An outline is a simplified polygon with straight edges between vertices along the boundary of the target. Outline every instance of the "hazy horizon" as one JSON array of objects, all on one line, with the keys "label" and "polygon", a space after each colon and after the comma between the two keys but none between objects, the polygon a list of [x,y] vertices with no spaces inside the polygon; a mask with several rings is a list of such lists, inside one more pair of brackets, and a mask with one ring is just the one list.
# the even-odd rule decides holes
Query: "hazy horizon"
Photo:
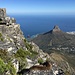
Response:
[{"label": "hazy horizon", "polygon": [[7,10],[7,14],[19,14],[34,15],[39,15],[37,14],[42,15],[46,15],[48,14],[51,15],[49,14],[54,15],[75,15],[75,0],[7,0],[9,1],[5,0],[7,1],[1,0],[0,1],[0,8],[6,8]]}]

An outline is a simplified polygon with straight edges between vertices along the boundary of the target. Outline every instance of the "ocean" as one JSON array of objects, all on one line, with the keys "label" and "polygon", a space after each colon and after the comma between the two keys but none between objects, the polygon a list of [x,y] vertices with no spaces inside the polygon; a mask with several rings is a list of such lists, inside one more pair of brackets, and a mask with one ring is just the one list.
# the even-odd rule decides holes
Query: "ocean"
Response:
[{"label": "ocean", "polygon": [[58,25],[61,30],[65,32],[75,31],[75,16],[71,15],[18,15],[10,14],[10,17],[14,17],[15,18],[17,23],[20,24],[21,29],[23,32],[25,37],[27,37],[29,34],[31,36],[42,33],[49,31],[52,29],[54,29],[52,28],[56,25]]}]

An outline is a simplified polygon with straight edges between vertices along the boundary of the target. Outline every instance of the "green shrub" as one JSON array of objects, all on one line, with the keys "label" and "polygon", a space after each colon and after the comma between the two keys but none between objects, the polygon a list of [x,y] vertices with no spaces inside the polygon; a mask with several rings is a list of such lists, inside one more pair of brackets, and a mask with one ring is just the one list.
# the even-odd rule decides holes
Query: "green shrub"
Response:
[{"label": "green shrub", "polygon": [[3,41],[2,33],[0,33],[0,41]]},{"label": "green shrub", "polygon": [[13,56],[9,56],[9,52],[8,54],[7,50],[0,50],[0,58],[3,59],[4,62],[8,62],[11,61],[11,57]]},{"label": "green shrub", "polygon": [[5,66],[7,66],[10,73],[10,75],[16,75],[16,70],[11,62],[10,62]]},{"label": "green shrub", "polygon": [[26,41],[26,39],[24,39],[24,43],[26,47],[28,50],[32,50],[33,46]]},{"label": "green shrub", "polygon": [[13,63],[9,63],[5,64],[3,60],[0,58],[0,75],[5,75],[6,71],[9,71],[10,73],[10,75],[16,75],[16,71],[13,65],[11,64]]},{"label": "green shrub", "polygon": [[30,50],[31,54],[31,56],[30,54],[31,59],[35,59],[37,57],[38,53],[36,51]]},{"label": "green shrub", "polygon": [[8,66],[7,68],[6,65],[0,57],[0,74],[2,75],[6,74],[4,73],[8,70]]},{"label": "green shrub", "polygon": [[26,38],[25,40],[24,38],[24,42],[27,42]]},{"label": "green shrub", "polygon": [[3,38],[0,38],[1,41],[4,41]]},{"label": "green shrub", "polygon": [[0,37],[2,37],[2,33],[0,33]]},{"label": "green shrub", "polygon": [[[13,57],[9,55],[9,53],[5,50],[0,50],[0,74],[2,75],[6,75],[4,74],[6,71],[10,71],[10,75],[16,75],[16,71],[14,67],[11,62],[13,58]],[[12,58],[11,59],[11,57],[12,57]],[[8,64],[5,64],[6,63]]]},{"label": "green shrub", "polygon": [[20,66],[20,70],[21,69],[25,68],[27,65],[26,57],[29,56],[30,56],[30,52],[22,49],[21,47],[16,53],[15,56],[18,60],[20,64],[19,68]]},{"label": "green shrub", "polygon": [[20,48],[15,55],[16,58],[20,58],[21,60],[25,59],[29,54],[30,56],[30,52],[22,49],[23,48]]},{"label": "green shrub", "polygon": [[39,58],[38,61],[39,64],[42,64],[44,62],[42,58]]}]

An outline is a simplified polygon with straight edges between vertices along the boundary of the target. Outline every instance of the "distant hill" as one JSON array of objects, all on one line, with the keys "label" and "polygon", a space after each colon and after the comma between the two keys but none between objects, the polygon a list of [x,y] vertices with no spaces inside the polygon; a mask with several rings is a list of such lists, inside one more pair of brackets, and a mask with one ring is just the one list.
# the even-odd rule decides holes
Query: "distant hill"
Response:
[{"label": "distant hill", "polygon": [[44,33],[45,34],[40,34],[36,37],[31,40],[38,45],[42,50],[43,48],[43,51],[50,52],[52,50],[61,50],[69,52],[69,51],[74,53],[75,51],[75,35],[67,34],[69,33],[64,32],[61,30],[60,29],[58,26],[54,26],[54,28],[48,32]]}]

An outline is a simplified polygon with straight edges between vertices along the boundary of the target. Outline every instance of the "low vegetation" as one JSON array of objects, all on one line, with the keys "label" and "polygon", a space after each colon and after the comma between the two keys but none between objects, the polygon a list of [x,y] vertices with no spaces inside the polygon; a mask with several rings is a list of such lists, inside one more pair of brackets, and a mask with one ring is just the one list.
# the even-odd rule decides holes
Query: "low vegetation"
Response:
[{"label": "low vegetation", "polygon": [[[9,71],[10,75],[16,75],[16,71],[11,61],[12,61],[13,57],[8,55],[10,54],[5,50],[0,50],[0,73],[1,75],[5,75],[6,72]],[[12,58],[11,59],[11,57],[12,57]]]},{"label": "low vegetation", "polygon": [[28,50],[32,50],[33,46],[32,45],[28,43],[26,39],[24,39],[24,43],[26,47]]},{"label": "low vegetation", "polygon": [[2,75],[6,74],[5,73],[8,69],[7,65],[5,64],[1,58],[0,59],[0,74]]},{"label": "low vegetation", "polygon": [[38,61],[39,64],[42,64],[44,62],[42,58],[39,58]]},{"label": "low vegetation", "polygon": [[3,41],[2,33],[0,33],[0,41]]},{"label": "low vegetation", "polygon": [[0,37],[2,37],[2,33],[0,33]]},{"label": "low vegetation", "polygon": [[35,58],[38,54],[37,52],[32,50],[33,47],[31,43],[30,45],[25,38],[24,40],[24,43],[27,49],[31,54],[30,56],[31,58]]},{"label": "low vegetation", "polygon": [[22,69],[26,68],[27,64],[26,58],[28,57],[32,59],[37,55],[37,52],[30,50],[25,50],[22,48],[20,48],[16,53],[14,56],[15,56],[15,57],[19,62],[20,66],[19,66],[21,71]]},{"label": "low vegetation", "polygon": [[19,61],[20,67],[19,65],[20,69],[20,70],[26,67],[27,63],[26,58],[29,54],[30,55],[29,51],[24,50],[21,48],[20,48],[15,55],[16,59]]},{"label": "low vegetation", "polygon": [[[19,62],[19,70],[21,70],[25,68],[26,68],[27,64],[28,64],[26,58],[34,59],[36,56],[37,55],[39,54],[37,52],[32,50],[32,47],[34,47],[30,44],[24,39],[24,43],[27,49],[25,50],[22,48],[19,49],[16,53],[16,54],[11,55],[6,51],[8,50],[0,50],[0,73],[1,75],[5,75],[6,71],[9,71],[10,75],[16,75],[16,71],[12,63],[12,61],[14,58],[18,60]],[[2,35],[0,32],[0,37],[1,39]]]},{"label": "low vegetation", "polygon": [[6,51],[8,50],[0,50],[0,58],[3,59],[4,62],[8,62],[12,60],[11,58],[12,57],[8,55],[10,54]]}]

